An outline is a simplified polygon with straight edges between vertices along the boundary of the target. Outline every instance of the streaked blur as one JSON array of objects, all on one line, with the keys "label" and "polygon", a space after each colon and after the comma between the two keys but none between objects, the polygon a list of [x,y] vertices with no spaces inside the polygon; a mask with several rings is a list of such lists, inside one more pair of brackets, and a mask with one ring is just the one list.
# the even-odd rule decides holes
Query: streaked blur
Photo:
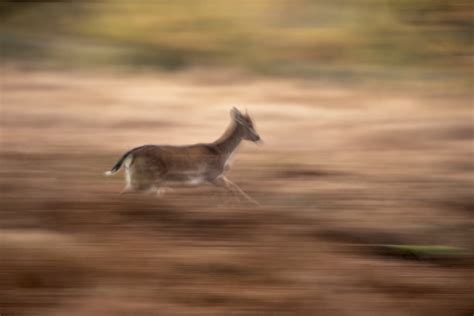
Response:
[{"label": "streaked blur", "polygon": [[[108,1],[44,2],[0,1],[1,80],[0,85],[0,315],[390,315],[471,315],[474,311],[472,298],[473,252],[473,205],[472,26],[473,9],[470,1],[457,0],[239,1]],[[215,141],[228,126],[232,105],[249,111],[264,145],[244,141],[227,176],[262,204],[258,207],[237,199],[212,186],[168,190],[162,198],[144,194],[119,195],[124,185],[123,172],[109,179],[103,176],[126,150],[145,144],[189,144]]]}]

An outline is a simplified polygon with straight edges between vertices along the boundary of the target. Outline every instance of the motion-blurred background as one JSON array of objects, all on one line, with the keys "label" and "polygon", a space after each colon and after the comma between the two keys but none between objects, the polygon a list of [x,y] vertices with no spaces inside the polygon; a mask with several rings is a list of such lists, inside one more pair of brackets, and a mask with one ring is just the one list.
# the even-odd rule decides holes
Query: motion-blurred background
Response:
[{"label": "motion-blurred background", "polygon": [[[219,1],[215,0],[147,1],[0,1],[0,315],[460,315],[473,314],[473,185],[472,38],[474,9],[470,0],[359,0],[331,1],[293,0]],[[265,146],[244,143],[228,176],[262,204],[258,207],[238,201],[216,188],[177,189],[161,199],[144,195],[120,196],[123,175],[105,179],[103,175],[127,149],[144,144],[187,144],[217,140],[230,121],[229,111],[232,106],[250,110]]]},{"label": "motion-blurred background", "polygon": [[238,67],[262,74],[289,76],[301,76],[326,80],[331,79],[350,82],[364,80],[373,81],[380,78],[441,80],[460,78],[466,79],[469,75],[472,49],[472,7],[470,1],[427,0],[403,1],[376,0],[316,1],[308,0],[286,1],[228,1],[200,0],[193,1],[2,1],[0,6],[2,21],[2,57],[8,61],[40,62],[59,67],[98,66],[176,71],[192,67]]}]

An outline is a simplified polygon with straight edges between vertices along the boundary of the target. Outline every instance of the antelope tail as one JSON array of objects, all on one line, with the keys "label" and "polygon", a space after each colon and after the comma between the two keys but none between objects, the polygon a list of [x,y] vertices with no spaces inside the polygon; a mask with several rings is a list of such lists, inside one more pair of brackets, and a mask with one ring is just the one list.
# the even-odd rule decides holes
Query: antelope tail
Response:
[{"label": "antelope tail", "polygon": [[104,174],[107,176],[111,176],[118,172],[122,166],[125,160],[126,159],[130,156],[131,152],[132,151],[129,151],[122,156],[112,168],[111,170],[105,172]]}]

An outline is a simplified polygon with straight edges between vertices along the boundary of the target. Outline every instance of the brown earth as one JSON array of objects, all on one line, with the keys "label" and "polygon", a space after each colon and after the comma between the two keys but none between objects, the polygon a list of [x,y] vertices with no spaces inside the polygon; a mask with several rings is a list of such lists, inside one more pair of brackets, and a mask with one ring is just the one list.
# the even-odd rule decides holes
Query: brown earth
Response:
[{"label": "brown earth", "polygon": [[[471,98],[433,87],[402,90],[341,86],[299,80],[256,78],[244,75],[195,71],[178,74],[100,74],[88,72],[42,71],[4,67],[1,77],[0,315],[391,315],[469,315],[474,312],[472,279],[473,225],[472,189],[474,164],[472,158],[473,132]],[[239,202],[213,187],[174,190],[161,199],[146,195],[119,196],[123,183],[123,174],[108,179],[103,175],[127,149],[147,143],[185,144],[214,140],[225,130],[231,105],[249,109],[265,142],[263,146],[244,143],[228,176],[262,204],[258,207]],[[459,248],[464,255],[434,260],[426,258],[387,255],[377,249],[380,244],[437,245]]]}]

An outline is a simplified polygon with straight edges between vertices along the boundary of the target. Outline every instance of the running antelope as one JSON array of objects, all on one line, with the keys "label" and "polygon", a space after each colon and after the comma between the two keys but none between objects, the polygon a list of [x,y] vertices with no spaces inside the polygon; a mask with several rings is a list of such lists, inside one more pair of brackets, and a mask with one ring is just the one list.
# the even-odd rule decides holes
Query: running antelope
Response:
[{"label": "running antelope", "polygon": [[260,137],[256,131],[253,122],[248,113],[242,114],[235,106],[231,111],[231,122],[228,128],[222,136],[214,142],[183,146],[159,145],[146,145],[135,148],[125,153],[110,171],[104,172],[108,176],[115,174],[124,166],[125,170],[126,185],[122,193],[138,191],[146,191],[157,192],[160,196],[164,187],[177,186],[194,186],[208,183],[224,187],[232,193],[241,195],[251,202],[259,204],[223,174],[230,168],[231,158],[242,140],[248,140],[254,142],[260,141]]}]

